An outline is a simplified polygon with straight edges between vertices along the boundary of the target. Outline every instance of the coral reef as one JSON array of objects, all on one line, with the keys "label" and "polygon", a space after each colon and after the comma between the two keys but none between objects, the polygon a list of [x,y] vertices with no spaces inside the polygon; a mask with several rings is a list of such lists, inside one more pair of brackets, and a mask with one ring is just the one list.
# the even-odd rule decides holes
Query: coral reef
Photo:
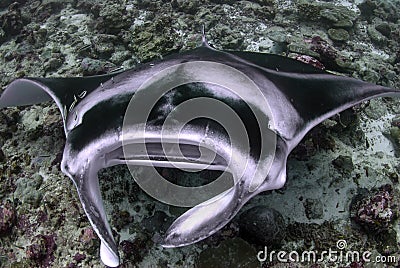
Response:
[{"label": "coral reef", "polygon": [[343,156],[341,155],[332,161],[333,166],[340,172],[346,175],[350,175],[354,168],[353,162],[351,157],[349,156]]},{"label": "coral reef", "polygon": [[14,205],[13,205],[11,201],[7,200],[5,203],[0,206],[0,236],[3,236],[10,235],[13,227],[15,224],[17,216]]},{"label": "coral reef", "polygon": [[361,193],[355,197],[351,206],[351,218],[368,232],[376,234],[389,229],[398,217],[399,211],[399,201],[394,194],[394,191],[391,185],[386,185],[366,193]]},{"label": "coral reef", "polygon": [[19,3],[18,2],[14,2],[8,6],[8,8],[7,12],[1,15],[0,18],[1,23],[0,34],[0,43],[10,37],[18,35],[23,28],[27,21],[24,21],[24,18],[22,17],[21,10],[19,7]]},{"label": "coral reef", "polygon": [[29,204],[36,208],[39,206],[43,196],[42,192],[39,189],[42,184],[43,180],[43,179],[40,175],[36,174],[31,178],[21,178],[16,181],[16,189],[14,193],[14,197],[17,198],[21,199],[22,202]]},{"label": "coral reef", "polygon": [[334,41],[338,41],[340,42],[347,41],[350,37],[349,33],[344,29],[329,29],[328,32],[329,38],[333,40]]},{"label": "coral reef", "polygon": [[324,70],[325,68],[325,66],[320,62],[316,59],[308,55],[304,55],[304,54],[302,55],[297,55],[295,59],[302,62],[306,63],[320,69]]},{"label": "coral reef", "polygon": [[50,265],[54,260],[54,252],[56,248],[55,238],[54,235],[38,235],[32,238],[31,245],[28,246],[26,250],[26,257],[32,262],[33,266],[44,267],[50,267]]}]

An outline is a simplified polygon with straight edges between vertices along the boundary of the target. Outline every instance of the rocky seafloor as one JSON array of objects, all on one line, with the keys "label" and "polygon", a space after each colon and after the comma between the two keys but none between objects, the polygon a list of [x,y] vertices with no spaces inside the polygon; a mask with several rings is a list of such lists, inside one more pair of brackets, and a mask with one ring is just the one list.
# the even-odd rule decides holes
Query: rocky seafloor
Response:
[{"label": "rocky seafloor", "polygon": [[[230,224],[211,237],[194,245],[173,249],[164,249],[157,242],[169,225],[184,209],[167,206],[147,196],[134,182],[126,168],[116,167],[101,171],[100,180],[108,215],[119,244],[123,267],[390,267],[399,267],[400,247],[399,209],[400,99],[385,98],[368,101],[331,118],[312,130],[290,156],[288,163],[288,178],[284,189],[261,194],[249,202]],[[166,1],[134,0],[118,1],[70,0],[16,1],[2,0],[0,4],[0,80],[2,89],[15,78],[27,76],[52,77],[102,74],[121,68],[130,68],[155,58],[196,47],[201,39],[201,28],[204,24],[209,43],[218,49],[258,51],[286,55],[328,70],[375,83],[400,89],[400,1],[377,0],[353,1],[258,0],[248,1],[217,0],[197,1]],[[85,216],[72,182],[59,169],[65,140],[60,112],[53,103],[0,110],[0,267],[103,267],[99,258],[99,241]],[[395,256],[383,263],[326,259],[313,263],[293,261],[286,263],[275,260],[259,263],[257,253],[267,245],[269,250],[292,252],[339,250],[338,240],[343,251],[371,252],[370,258]],[[184,173],[166,169],[173,176],[185,177]]]}]

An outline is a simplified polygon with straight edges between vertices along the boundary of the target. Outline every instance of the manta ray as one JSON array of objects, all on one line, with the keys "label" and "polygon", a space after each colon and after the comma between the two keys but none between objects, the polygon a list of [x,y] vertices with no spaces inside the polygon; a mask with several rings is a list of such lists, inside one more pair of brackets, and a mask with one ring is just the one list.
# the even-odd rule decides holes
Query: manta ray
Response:
[{"label": "manta ray", "polygon": [[66,140],[61,166],[62,172],[72,179],[87,217],[101,241],[100,258],[105,265],[116,268],[120,263],[118,251],[103,205],[97,173],[100,169],[124,163],[134,170],[137,166],[177,168],[189,171],[207,169],[216,170],[229,175],[210,183],[211,187],[196,187],[187,192],[185,187],[167,189],[171,184],[160,179],[152,180],[158,175],[154,172],[135,180],[146,191],[172,205],[193,206],[189,210],[175,220],[166,232],[162,242],[163,247],[178,247],[188,245],[207,238],[231,221],[245,203],[260,192],[281,188],[286,180],[286,167],[288,155],[298,144],[310,129],[330,117],[361,102],[377,97],[398,96],[400,91],[347,77],[333,74],[287,57],[264,53],[240,51],[221,51],[210,46],[203,35],[202,44],[195,49],[175,54],[117,73],[86,77],[62,78],[19,78],[10,83],[1,95],[0,108],[19,105],[30,105],[52,100],[57,104],[63,120]]}]

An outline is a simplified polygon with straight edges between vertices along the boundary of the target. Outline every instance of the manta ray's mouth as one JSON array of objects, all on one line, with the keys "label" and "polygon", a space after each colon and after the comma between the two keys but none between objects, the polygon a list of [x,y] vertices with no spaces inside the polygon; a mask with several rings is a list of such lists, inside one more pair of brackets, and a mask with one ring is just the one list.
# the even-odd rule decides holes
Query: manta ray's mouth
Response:
[{"label": "manta ray's mouth", "polygon": [[[226,171],[228,164],[224,158],[216,152],[204,146],[198,146],[191,144],[185,144],[159,143],[151,142],[153,143],[148,143],[144,146],[140,144],[133,143],[126,145],[124,156],[119,158],[118,160],[128,165],[149,166],[171,168],[176,168],[193,171],[198,171],[206,169],[209,170],[213,170]],[[146,151],[142,151],[144,147]]]}]

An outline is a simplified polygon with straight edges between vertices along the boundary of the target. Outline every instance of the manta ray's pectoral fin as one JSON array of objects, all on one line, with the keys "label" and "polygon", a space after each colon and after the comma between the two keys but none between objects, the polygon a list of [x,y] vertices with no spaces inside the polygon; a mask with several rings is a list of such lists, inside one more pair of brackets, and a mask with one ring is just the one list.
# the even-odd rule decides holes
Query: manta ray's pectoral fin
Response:
[{"label": "manta ray's pectoral fin", "polygon": [[[279,108],[282,103],[293,108],[296,115],[288,115],[287,112],[291,110],[286,107],[274,114],[276,122],[283,122],[285,123],[277,126],[276,131],[290,143],[290,150],[295,147],[309,130],[326,119],[334,115],[363,101],[378,97],[395,96],[400,96],[400,90],[390,88],[373,84],[346,76],[334,75],[330,73],[299,61],[286,57],[264,53],[233,51],[229,53],[235,56],[240,60],[245,60],[247,65],[254,67],[262,71],[265,77],[275,85],[283,95],[287,103],[272,99],[270,104],[275,108]],[[269,90],[265,88],[265,93]]]},{"label": "manta ray's pectoral fin", "polygon": [[68,110],[82,98],[97,88],[100,84],[105,82],[110,79],[118,73],[112,73],[110,74],[84,77],[52,78],[24,78],[16,79],[6,87],[0,98],[0,109],[6,107],[28,105],[36,104],[52,100],[56,103],[62,115],[64,122],[67,115]]},{"label": "manta ray's pectoral fin", "polygon": [[101,195],[97,173],[98,169],[96,161],[91,161],[85,166],[79,168],[80,171],[76,173],[71,172],[68,167],[68,163],[62,162],[62,171],[72,179],[76,187],[84,210],[91,224],[101,241],[100,254],[101,259],[104,264],[110,267],[117,267],[119,264],[119,258],[117,246],[114,240],[106,215]]},{"label": "manta ray's pectoral fin", "polygon": [[396,96],[400,96],[400,91],[382,86],[377,85],[352,78],[329,74],[296,74],[276,73],[270,78],[282,91],[298,113],[300,120],[285,133],[285,136],[293,141],[295,147],[309,130],[318,124],[332,116],[364,101],[379,97]]}]

